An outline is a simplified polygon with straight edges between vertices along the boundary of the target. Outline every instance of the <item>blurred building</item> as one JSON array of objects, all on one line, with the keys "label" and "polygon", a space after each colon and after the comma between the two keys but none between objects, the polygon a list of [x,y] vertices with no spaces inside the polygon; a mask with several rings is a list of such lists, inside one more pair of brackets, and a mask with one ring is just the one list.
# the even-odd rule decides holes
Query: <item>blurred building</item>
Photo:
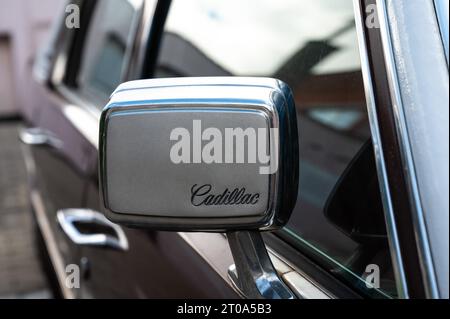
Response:
[{"label": "blurred building", "polygon": [[31,73],[34,55],[40,44],[44,42],[47,32],[52,20],[56,15],[56,13],[61,11],[64,1],[54,0],[0,0],[0,117],[10,116],[18,114],[33,98],[31,87]]}]

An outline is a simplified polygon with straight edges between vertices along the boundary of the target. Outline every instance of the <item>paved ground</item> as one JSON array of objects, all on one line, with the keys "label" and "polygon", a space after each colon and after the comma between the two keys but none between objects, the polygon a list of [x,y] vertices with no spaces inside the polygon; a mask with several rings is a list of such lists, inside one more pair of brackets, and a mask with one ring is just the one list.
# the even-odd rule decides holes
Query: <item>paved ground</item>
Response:
[{"label": "paved ground", "polygon": [[18,137],[19,122],[0,122],[0,298],[47,298],[51,296],[39,261],[34,243],[33,226],[33,220],[30,212],[27,194],[26,173]]}]

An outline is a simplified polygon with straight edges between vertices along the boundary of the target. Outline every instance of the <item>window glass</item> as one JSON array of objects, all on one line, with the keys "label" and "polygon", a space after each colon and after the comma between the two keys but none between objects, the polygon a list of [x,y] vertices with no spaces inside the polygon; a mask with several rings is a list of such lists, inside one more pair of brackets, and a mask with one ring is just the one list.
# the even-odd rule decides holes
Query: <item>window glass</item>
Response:
[{"label": "window glass", "polygon": [[[243,76],[267,76],[284,80],[293,90],[297,109],[300,146],[300,182],[297,204],[288,225],[280,234],[334,275],[369,297],[395,297],[396,289],[389,251],[372,147],[362,79],[352,3],[348,0],[288,0],[276,1],[260,0],[236,1],[195,0],[191,1],[173,0],[167,19],[155,72],[155,77],[236,75]],[[368,288],[365,278],[374,278],[375,288]]]},{"label": "window glass", "polygon": [[138,13],[142,4],[142,0],[98,0],[87,31],[86,37],[81,56],[80,68],[77,79],[77,86],[79,94],[99,105],[103,105],[108,99],[113,90],[121,83],[123,70],[126,65],[127,46],[129,41],[130,35],[133,31]]}]

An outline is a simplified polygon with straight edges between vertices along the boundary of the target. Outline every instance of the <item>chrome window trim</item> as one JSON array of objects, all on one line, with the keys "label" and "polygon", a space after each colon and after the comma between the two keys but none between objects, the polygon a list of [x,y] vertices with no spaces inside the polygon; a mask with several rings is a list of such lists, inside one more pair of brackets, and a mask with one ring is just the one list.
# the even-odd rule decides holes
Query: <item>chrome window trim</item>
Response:
[{"label": "chrome window trim", "polygon": [[[228,267],[234,263],[225,234],[219,233],[199,233],[195,232],[191,233],[181,232],[176,233],[217,273],[239,296],[239,292],[232,283],[227,273]],[[280,277],[282,277],[295,294],[301,298],[308,299],[334,299],[337,297],[320,287],[317,283],[304,274],[295,270],[291,263],[272,249],[266,245],[270,257],[274,266]],[[213,258],[216,256],[220,256],[220,258]],[[212,242],[216,245],[211,245]]]},{"label": "chrome window trim", "polygon": [[[63,43],[59,49],[56,55],[53,68],[50,77],[50,82],[55,86],[55,91],[62,95],[67,101],[87,110],[90,113],[97,119],[100,119],[101,110],[93,102],[77,93],[77,91],[67,86],[64,82],[64,77],[67,71],[67,64],[74,33],[77,29],[70,29],[66,31]],[[139,7],[137,8],[132,21],[129,34],[127,40],[124,61],[121,71],[121,81],[127,81],[130,77],[130,70],[134,63],[133,59],[134,59],[135,40],[139,37],[139,32],[143,19],[148,18],[149,12],[147,4],[148,0],[139,0]],[[77,0],[77,3],[80,7],[85,0]],[[62,28],[64,29],[65,20],[59,22],[63,24]],[[142,43],[142,38],[140,38],[138,42]],[[153,9],[153,13],[156,6],[154,4]],[[82,45],[84,47],[85,43],[84,41]],[[142,59],[145,57],[141,56],[139,57]],[[91,141],[91,137],[87,139]]]},{"label": "chrome window trim", "polygon": [[142,69],[144,65],[144,61],[146,56],[146,50],[149,39],[151,28],[153,23],[153,19],[156,13],[156,8],[159,0],[144,0],[141,17],[137,23],[135,40],[133,48],[128,65],[128,68],[125,72],[124,80],[128,81],[135,80],[140,78]]},{"label": "chrome window trim", "polygon": [[69,0],[65,0],[61,2],[61,6],[56,9],[61,10],[57,13],[48,30],[47,40],[40,45],[36,53],[32,71],[32,76],[40,85],[46,85],[50,81],[56,59],[55,58],[65,41],[64,34],[65,27],[64,26],[64,22],[66,18],[66,14],[64,8],[70,3]]},{"label": "chrome window trim", "polygon": [[442,41],[444,48],[447,61],[447,67],[449,63],[449,0],[434,0],[434,4],[438,22],[440,28]]},{"label": "chrome window trim", "polygon": [[361,2],[360,0],[353,0],[354,4],[356,29],[358,38],[362,73],[369,120],[379,183],[381,196],[384,210],[389,242],[390,251],[394,269],[398,294],[399,298],[408,298],[408,291],[405,274],[396,225],[387,172],[381,138],[380,129],[378,122],[377,107],[374,93],[373,82],[370,69],[368,48],[365,41],[365,25],[363,20]]},{"label": "chrome window trim", "polygon": [[408,194],[413,211],[413,219],[417,243],[421,266],[421,271],[424,277],[427,297],[434,298],[439,297],[435,272],[428,237],[418,184],[406,121],[404,108],[397,71],[393,45],[391,36],[390,21],[390,14],[386,0],[376,0],[377,12],[380,24],[380,30],[384,60],[386,66],[387,72],[388,85],[390,90],[390,95],[393,105],[398,141],[400,146],[401,159],[404,169],[408,190]]},{"label": "chrome window trim", "polygon": [[139,2],[138,4],[135,0],[129,2],[132,3],[136,10],[135,14],[133,16],[133,21],[131,22],[130,31],[127,38],[126,49],[125,53],[122,67],[121,72],[121,82],[126,81],[128,76],[128,72],[131,66],[133,57],[134,57],[135,41],[138,36],[139,31],[144,14],[147,0],[138,0]]},{"label": "chrome window trim", "polygon": [[[294,292],[298,296],[304,299],[336,299],[336,297],[330,292],[326,290],[310,278],[308,274],[302,271],[297,271],[292,264],[277,252],[271,248],[266,245],[269,255],[275,268],[281,277],[286,281],[288,285]],[[297,280],[292,280],[288,277],[291,277],[295,276]],[[301,279],[306,285],[299,284]]]}]

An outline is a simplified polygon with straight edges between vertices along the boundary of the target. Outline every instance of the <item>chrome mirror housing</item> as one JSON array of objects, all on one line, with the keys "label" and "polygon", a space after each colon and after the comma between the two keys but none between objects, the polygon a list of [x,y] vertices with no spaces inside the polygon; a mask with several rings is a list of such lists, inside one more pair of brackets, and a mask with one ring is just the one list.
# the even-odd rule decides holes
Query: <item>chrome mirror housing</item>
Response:
[{"label": "chrome mirror housing", "polygon": [[190,78],[156,79],[127,82],[119,86],[112,95],[101,116],[99,144],[100,150],[100,187],[106,215],[112,222],[160,230],[217,232],[240,230],[268,230],[286,225],[296,201],[298,184],[298,147],[295,105],[289,87],[281,81],[268,78],[206,77],[202,78]]}]

